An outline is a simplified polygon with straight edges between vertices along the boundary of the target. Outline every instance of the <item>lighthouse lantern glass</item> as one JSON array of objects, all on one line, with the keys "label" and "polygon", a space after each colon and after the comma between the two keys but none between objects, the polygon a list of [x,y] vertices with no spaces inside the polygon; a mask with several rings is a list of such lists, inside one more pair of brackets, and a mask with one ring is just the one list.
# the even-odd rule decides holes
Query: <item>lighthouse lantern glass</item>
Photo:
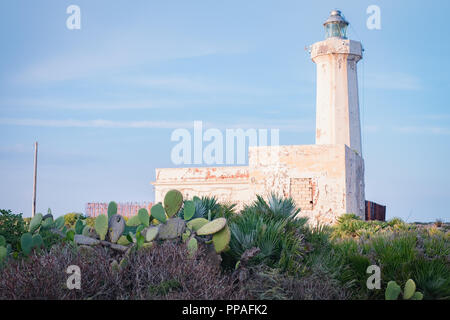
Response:
[{"label": "lighthouse lantern glass", "polygon": [[326,38],[337,37],[345,39],[347,38],[347,34],[346,33],[348,24],[344,22],[338,21],[340,22],[332,22],[325,24],[325,28]]}]

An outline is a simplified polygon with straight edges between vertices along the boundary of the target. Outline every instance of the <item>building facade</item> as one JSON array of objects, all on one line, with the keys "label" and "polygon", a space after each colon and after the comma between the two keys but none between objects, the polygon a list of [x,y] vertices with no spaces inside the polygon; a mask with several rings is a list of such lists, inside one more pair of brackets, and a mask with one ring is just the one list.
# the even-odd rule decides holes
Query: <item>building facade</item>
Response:
[{"label": "building facade", "polygon": [[353,213],[365,219],[364,164],[362,153],[357,73],[357,62],[362,59],[362,47],[360,42],[346,39],[347,23],[339,11],[335,10],[324,24],[327,39],[311,45],[311,59],[316,65],[317,72],[316,125],[316,145],[258,146],[249,148],[249,166],[223,167],[174,168],[156,169],[155,194],[155,202],[161,202],[166,192],[172,189],[178,189],[188,198],[195,196],[216,196],[220,202],[236,203],[241,207],[254,201],[257,195],[267,196],[273,193],[283,196],[291,196],[301,210],[300,215],[309,217],[310,223],[333,224],[341,214]]}]

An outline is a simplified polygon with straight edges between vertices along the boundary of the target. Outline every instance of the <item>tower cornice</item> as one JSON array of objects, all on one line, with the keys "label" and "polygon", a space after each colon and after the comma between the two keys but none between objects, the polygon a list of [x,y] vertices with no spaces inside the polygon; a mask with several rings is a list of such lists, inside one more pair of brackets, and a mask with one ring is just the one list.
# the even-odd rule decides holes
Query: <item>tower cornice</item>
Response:
[{"label": "tower cornice", "polygon": [[356,61],[359,61],[362,57],[362,52],[363,52],[361,43],[358,41],[351,40],[339,38],[329,38],[325,40],[318,42],[314,43],[311,47],[311,59],[314,61],[315,58],[319,56],[331,54],[346,54],[355,56]]}]

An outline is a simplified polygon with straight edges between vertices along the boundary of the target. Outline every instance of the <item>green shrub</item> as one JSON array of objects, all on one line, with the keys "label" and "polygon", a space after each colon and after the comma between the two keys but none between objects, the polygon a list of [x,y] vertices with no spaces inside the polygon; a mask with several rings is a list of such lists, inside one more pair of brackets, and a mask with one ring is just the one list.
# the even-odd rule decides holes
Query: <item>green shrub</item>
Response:
[{"label": "green shrub", "polygon": [[69,228],[74,228],[75,226],[75,224],[78,219],[79,218],[83,216],[81,213],[68,213],[64,215],[65,225]]},{"label": "green shrub", "polygon": [[18,250],[21,235],[26,232],[26,226],[21,214],[14,214],[9,210],[0,210],[0,233],[5,239],[7,243],[11,244],[12,250]]},{"label": "green shrub", "polygon": [[450,266],[444,259],[435,259],[431,260],[424,257],[419,257],[411,267],[411,276],[416,282],[418,290],[423,293],[425,299],[450,299]]},{"label": "green shrub", "polygon": [[284,271],[294,272],[298,270],[299,266],[299,262],[303,249],[302,236],[299,231],[304,225],[307,220],[294,221],[295,218],[299,211],[295,206],[291,198],[283,199],[276,196],[272,195],[267,203],[262,197],[258,196],[258,199],[250,206],[245,207],[241,214],[236,216],[230,223],[231,239],[229,245],[230,249],[226,254],[233,259],[227,259],[235,262],[239,261],[245,252],[253,248],[259,248],[259,253],[250,259],[249,264],[254,265],[263,263],[271,267],[277,267]]}]

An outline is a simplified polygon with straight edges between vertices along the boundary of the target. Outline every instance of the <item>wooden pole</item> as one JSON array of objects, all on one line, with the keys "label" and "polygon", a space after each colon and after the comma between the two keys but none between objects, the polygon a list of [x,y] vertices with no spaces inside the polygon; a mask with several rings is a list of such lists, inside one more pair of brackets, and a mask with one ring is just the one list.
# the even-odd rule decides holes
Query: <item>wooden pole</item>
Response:
[{"label": "wooden pole", "polygon": [[37,158],[38,146],[38,142],[35,142],[34,163],[34,174],[33,191],[32,210],[32,217],[34,217],[36,212],[36,196],[37,178]]}]

